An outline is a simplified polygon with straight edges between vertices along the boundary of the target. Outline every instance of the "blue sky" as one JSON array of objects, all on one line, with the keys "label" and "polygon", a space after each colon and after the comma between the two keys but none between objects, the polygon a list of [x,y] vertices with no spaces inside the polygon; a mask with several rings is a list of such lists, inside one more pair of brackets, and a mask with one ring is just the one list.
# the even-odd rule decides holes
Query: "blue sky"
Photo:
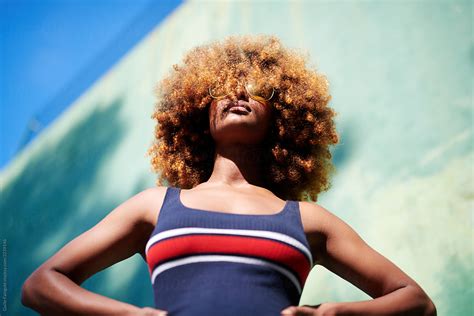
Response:
[{"label": "blue sky", "polygon": [[39,131],[56,117],[97,79],[111,67],[174,9],[179,5],[181,1],[121,0],[0,0],[0,143],[0,168],[4,168],[14,156],[21,145],[27,143],[35,134],[25,133],[33,117],[39,122]]}]

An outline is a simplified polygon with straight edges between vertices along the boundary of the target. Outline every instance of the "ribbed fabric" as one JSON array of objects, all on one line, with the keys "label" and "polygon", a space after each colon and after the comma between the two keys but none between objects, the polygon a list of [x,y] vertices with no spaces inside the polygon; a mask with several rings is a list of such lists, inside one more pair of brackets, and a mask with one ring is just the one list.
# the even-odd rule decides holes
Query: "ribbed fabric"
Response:
[{"label": "ribbed fabric", "polygon": [[157,223],[146,245],[146,255],[154,293],[154,300],[156,308],[168,311],[169,316],[194,316],[199,315],[278,316],[285,307],[298,304],[305,281],[313,265],[313,261],[303,229],[298,201],[287,200],[285,206],[279,213],[266,215],[234,214],[185,207],[180,200],[180,188],[168,187]]}]

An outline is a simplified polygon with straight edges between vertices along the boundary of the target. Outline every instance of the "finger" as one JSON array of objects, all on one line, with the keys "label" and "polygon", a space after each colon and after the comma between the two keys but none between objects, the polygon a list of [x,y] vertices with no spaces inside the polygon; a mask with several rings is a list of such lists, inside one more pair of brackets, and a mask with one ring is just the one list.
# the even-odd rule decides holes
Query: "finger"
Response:
[{"label": "finger", "polygon": [[296,306],[288,306],[288,307],[282,310],[281,312],[281,316],[294,316],[296,312]]},{"label": "finger", "polygon": [[322,304],[313,305],[305,304],[301,306],[305,307],[303,306],[305,306],[316,309],[320,307],[321,305]]},{"label": "finger", "polygon": [[166,311],[153,308],[149,307],[145,307],[141,309],[144,312],[143,315],[150,316],[167,316],[168,314]]},{"label": "finger", "polygon": [[295,316],[311,316],[315,314],[315,309],[310,307],[304,306],[298,306],[296,311]]}]

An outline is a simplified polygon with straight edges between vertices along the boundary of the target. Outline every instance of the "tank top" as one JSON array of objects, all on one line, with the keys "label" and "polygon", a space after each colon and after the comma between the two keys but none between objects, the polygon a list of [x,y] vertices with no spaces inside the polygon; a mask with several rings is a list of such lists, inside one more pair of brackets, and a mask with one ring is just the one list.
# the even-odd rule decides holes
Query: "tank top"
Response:
[{"label": "tank top", "polygon": [[198,315],[241,316],[277,316],[287,306],[299,304],[303,286],[313,265],[313,260],[301,220],[298,201],[286,200],[284,208],[280,212],[273,214],[236,214],[191,208],[184,205],[180,198],[181,188],[168,187],[156,224],[146,245],[146,255],[154,296],[155,307],[167,311],[169,316],[194,316]]}]

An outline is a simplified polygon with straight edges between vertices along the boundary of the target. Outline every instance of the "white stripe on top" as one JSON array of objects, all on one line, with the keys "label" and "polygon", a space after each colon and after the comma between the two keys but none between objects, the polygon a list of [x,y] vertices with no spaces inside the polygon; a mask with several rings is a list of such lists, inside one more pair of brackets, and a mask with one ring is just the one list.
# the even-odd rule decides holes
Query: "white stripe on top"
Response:
[{"label": "white stripe on top", "polygon": [[306,246],[296,239],[285,234],[270,231],[262,230],[231,229],[212,228],[194,227],[182,227],[184,228],[179,228],[163,231],[151,237],[146,245],[146,254],[148,254],[149,248],[155,243],[160,240],[171,237],[190,234],[219,234],[238,235],[247,236],[262,237],[277,240],[293,246],[304,252],[310,261],[310,267],[313,267],[313,259],[311,253]]},{"label": "white stripe on top", "polygon": [[298,280],[290,271],[282,267],[267,261],[259,259],[253,258],[244,257],[228,255],[195,255],[184,258],[177,259],[166,262],[157,266],[153,271],[151,277],[151,281],[153,285],[158,274],[175,267],[198,262],[212,262],[221,261],[234,262],[264,266],[272,268],[278,271],[290,279],[293,283],[297,289],[300,295],[302,289]]}]

